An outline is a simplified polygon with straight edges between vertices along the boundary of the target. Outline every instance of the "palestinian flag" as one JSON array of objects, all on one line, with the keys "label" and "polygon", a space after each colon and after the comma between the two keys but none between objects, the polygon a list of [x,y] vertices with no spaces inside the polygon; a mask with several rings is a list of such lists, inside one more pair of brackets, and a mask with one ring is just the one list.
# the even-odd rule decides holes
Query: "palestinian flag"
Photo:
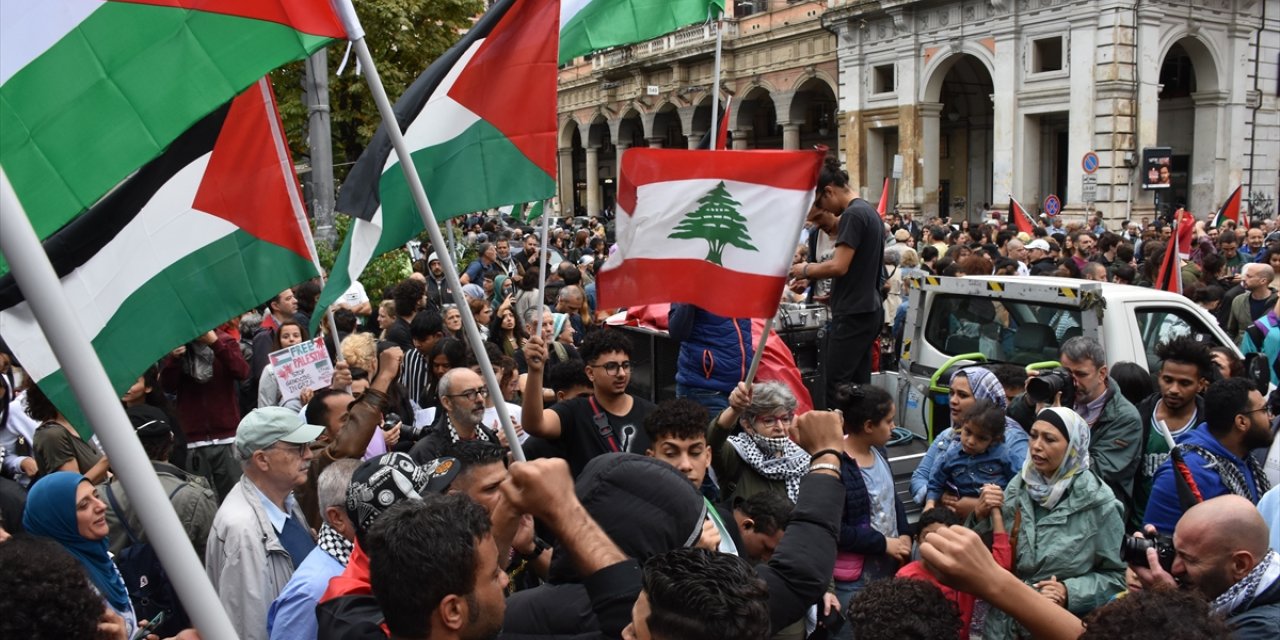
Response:
[{"label": "palestinian flag", "polygon": [[1010,216],[1016,225],[1017,231],[1033,234],[1036,224],[1025,208],[1010,194]]},{"label": "palestinian flag", "polygon": [[539,200],[530,203],[524,208],[523,212],[517,214],[513,214],[515,218],[527,224],[530,224],[542,217],[545,205],[545,201]]},{"label": "palestinian flag", "polygon": [[623,155],[617,204],[617,250],[608,258],[596,282],[601,309],[667,302],[686,302],[726,317],[769,317],[776,313],[800,231],[809,208],[825,151],[715,151],[633,148]]},{"label": "palestinian flag", "polygon": [[[556,151],[556,0],[502,0],[494,4],[468,33],[425,71],[396,102],[395,110],[437,221],[503,205],[547,199],[555,192]],[[423,231],[423,225],[383,122],[341,189],[336,209],[355,218],[319,301],[319,308],[326,308],[357,280],[371,259],[397,248]],[[315,314],[313,331],[322,314]]]},{"label": "palestinian flag", "polygon": [[1242,185],[1236,188],[1217,212],[1209,225],[1214,228],[1223,228],[1228,220],[1235,222],[1238,228],[1243,229],[1248,229],[1248,220],[1247,216],[1242,216],[1241,211]]},{"label": "palestinian flag", "polygon": [[1170,242],[1166,245],[1159,269],[1156,274],[1155,289],[1182,294],[1183,288],[1181,271],[1182,267],[1182,261],[1178,245],[1179,233],[1184,230],[1179,227],[1187,227],[1192,225],[1182,224],[1181,216],[1175,216],[1174,227]]},{"label": "palestinian flag", "polygon": [[886,176],[883,184],[881,196],[876,209],[883,221],[886,214],[890,192],[890,177]]},{"label": "palestinian flag", "polygon": [[724,10],[724,0],[562,0],[560,11],[560,46],[559,63],[569,63],[575,58],[606,48],[649,40],[689,25],[708,21]]},{"label": "palestinian flag", "polygon": [[[264,78],[230,103],[209,114],[171,144],[167,150],[87,212],[44,241],[44,247],[83,328],[117,391],[123,392],[149,367],[171,350],[316,273],[298,222],[303,204],[268,82]],[[91,433],[53,354],[11,274],[0,280],[0,331],[29,374],[82,433]]]}]

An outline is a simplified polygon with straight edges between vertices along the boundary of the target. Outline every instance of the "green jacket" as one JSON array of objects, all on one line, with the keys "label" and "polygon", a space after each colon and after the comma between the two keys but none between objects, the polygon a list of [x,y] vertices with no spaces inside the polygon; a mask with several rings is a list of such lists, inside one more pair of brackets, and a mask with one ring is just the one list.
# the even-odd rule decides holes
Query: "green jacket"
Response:
[{"label": "green jacket", "polygon": [[[1118,556],[1124,532],[1122,507],[1103,483],[1090,471],[1076,477],[1066,494],[1052,511],[1046,511],[1026,493],[1021,476],[1015,477],[1006,488],[1003,515],[1014,548],[1014,573],[1025,583],[1031,585],[1054,576],[1065,585],[1068,593],[1068,609],[1079,617],[1104,604],[1125,588],[1125,565]],[[1014,638],[1019,634],[1017,622],[994,608],[987,620],[985,637],[989,639]],[[988,521],[982,521],[982,528],[989,528]]]},{"label": "green jacket", "polygon": [[727,439],[738,428],[724,429],[717,425],[716,418],[712,418],[707,430],[707,442],[712,451],[712,465],[721,488],[720,503],[732,507],[736,498],[746,499],[762,491],[773,491],[787,497],[786,483],[784,480],[775,480],[764,477],[742,459],[732,445],[728,444]]},{"label": "green jacket", "polygon": [[[1103,407],[1098,419],[1091,425],[1089,452],[1092,460],[1091,467],[1121,502],[1127,513],[1133,509],[1133,490],[1135,477],[1139,468],[1143,430],[1142,419],[1134,405],[1124,398],[1116,382],[1108,376],[1107,385],[1110,398]],[[1033,408],[1029,406],[1022,395],[1010,403],[1008,414],[1029,431],[1035,417]]]}]

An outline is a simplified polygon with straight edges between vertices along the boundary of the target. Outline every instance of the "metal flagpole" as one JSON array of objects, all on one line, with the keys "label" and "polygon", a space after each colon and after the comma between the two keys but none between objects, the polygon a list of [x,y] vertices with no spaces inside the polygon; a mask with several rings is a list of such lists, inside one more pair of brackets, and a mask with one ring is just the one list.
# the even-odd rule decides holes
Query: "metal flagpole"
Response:
[{"label": "metal flagpole", "polygon": [[[284,138],[270,85],[265,77],[257,82],[266,109],[270,115],[269,120],[271,133],[286,185],[289,185],[290,201],[296,221],[306,243],[313,264],[321,281],[321,289],[325,286],[326,278],[318,257],[318,253],[302,203],[301,196],[296,189],[296,175],[287,153]],[[325,311],[331,338],[333,342],[337,359],[340,363],[344,360],[331,307]],[[313,164],[312,171],[317,170]]]},{"label": "metal flagpole", "polygon": [[446,222],[448,234],[446,239],[448,247],[448,254],[450,259],[456,266],[458,258],[456,246],[455,229],[452,218]]},{"label": "metal flagpole", "polygon": [[138,515],[188,613],[204,638],[236,638],[237,634],[163,489],[110,381],[88,338],[75,320],[77,316],[66,297],[60,282],[6,174],[0,170],[0,250],[9,262],[15,279],[23,293],[77,399],[112,461],[112,467],[134,504],[148,504],[155,508],[138,510]]},{"label": "metal flagpole", "polygon": [[722,55],[723,27],[723,11],[716,16],[716,42],[713,67],[712,90],[711,88],[713,102],[711,112],[710,149],[715,150],[717,146],[716,142],[719,130],[718,125],[720,97],[720,82]]},{"label": "metal flagpole", "polygon": [[[332,0],[334,8],[341,17],[349,37],[354,46],[368,85],[404,173],[419,215],[429,235],[434,249],[439,253],[446,253],[445,242],[429,202],[414,162],[366,42],[364,33],[351,0]],[[525,456],[502,395],[500,385],[483,345],[483,340],[462,291],[454,261],[442,261],[446,281],[452,289],[453,296],[462,316],[464,329],[480,368],[512,453],[516,461],[525,461]]]},{"label": "metal flagpole", "polygon": [[[544,210],[541,222],[540,237],[539,278],[538,296],[537,300],[540,310],[547,306],[545,300],[546,274],[546,268],[550,251],[547,242],[550,212],[550,207],[544,206]],[[538,326],[540,331],[537,335],[541,335],[541,313],[539,313]],[[552,336],[553,341],[557,336]],[[549,343],[546,347],[550,348]]]}]

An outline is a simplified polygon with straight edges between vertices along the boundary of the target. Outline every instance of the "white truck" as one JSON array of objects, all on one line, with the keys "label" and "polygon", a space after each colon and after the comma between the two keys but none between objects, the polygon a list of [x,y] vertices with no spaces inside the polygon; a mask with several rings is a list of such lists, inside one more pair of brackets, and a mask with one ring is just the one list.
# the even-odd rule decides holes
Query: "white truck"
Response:
[{"label": "white truck", "polygon": [[981,363],[1008,363],[1036,368],[1056,366],[1060,345],[1077,334],[1097,338],[1106,352],[1108,366],[1128,360],[1153,372],[1160,364],[1155,354],[1157,344],[1174,337],[1193,333],[1204,343],[1238,350],[1211,315],[1185,297],[1160,290],[1066,278],[977,276],[960,278],[925,276],[909,278],[910,293],[898,369],[874,374],[873,382],[897,397],[897,424],[919,437],[888,450],[899,493],[909,510],[916,510],[909,493],[909,479],[932,437],[950,425],[945,399],[950,374],[958,368]]}]

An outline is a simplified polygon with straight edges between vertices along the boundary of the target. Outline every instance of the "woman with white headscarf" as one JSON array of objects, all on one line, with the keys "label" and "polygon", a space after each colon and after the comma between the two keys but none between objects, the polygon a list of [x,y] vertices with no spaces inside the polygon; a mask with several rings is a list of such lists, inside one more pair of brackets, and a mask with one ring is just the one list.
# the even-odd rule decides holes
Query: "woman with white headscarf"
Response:
[{"label": "woman with white headscarf", "polygon": [[[1076,413],[1068,408],[1053,407],[1042,410],[1031,427],[1028,456],[1020,474],[1012,480],[1004,492],[992,485],[986,486],[972,520],[982,529],[992,508],[1001,507],[1014,555],[1014,572],[1021,580],[1037,589],[1045,598],[1081,617],[1107,602],[1115,594],[1124,590],[1125,565],[1118,556],[1124,532],[1122,505],[1090,469],[1088,424]],[[987,618],[983,637],[990,639],[1015,638],[1025,634],[1011,617],[993,608]]]}]

